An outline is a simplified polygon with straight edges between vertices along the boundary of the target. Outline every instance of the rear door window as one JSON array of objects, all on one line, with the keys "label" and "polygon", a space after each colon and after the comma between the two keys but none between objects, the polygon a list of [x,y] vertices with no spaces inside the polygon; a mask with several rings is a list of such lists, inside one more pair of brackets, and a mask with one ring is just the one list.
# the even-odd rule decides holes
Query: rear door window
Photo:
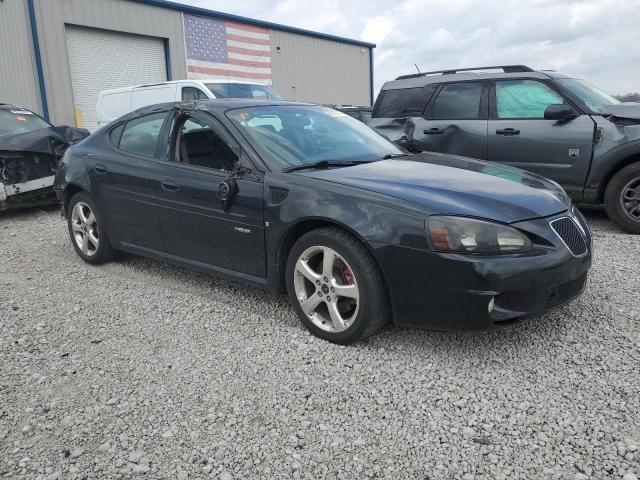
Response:
[{"label": "rear door window", "polygon": [[119,142],[119,148],[126,152],[150,158],[155,158],[160,159],[161,155],[160,151],[167,150],[159,148],[159,141],[163,125],[168,116],[168,112],[160,112],[133,119],[126,123]]},{"label": "rear door window", "polygon": [[373,118],[395,118],[421,115],[438,85],[431,84],[424,87],[386,90],[382,91],[373,113]]},{"label": "rear door window", "polygon": [[545,110],[549,105],[556,104],[564,104],[565,102],[562,96],[543,83],[535,80],[508,80],[508,81],[496,81],[496,107],[497,117],[501,119],[543,119]]},{"label": "rear door window", "polygon": [[445,119],[450,120],[475,119],[486,118],[482,100],[484,86],[482,82],[467,82],[463,83],[457,83],[447,84],[442,87],[430,110],[429,119]]}]

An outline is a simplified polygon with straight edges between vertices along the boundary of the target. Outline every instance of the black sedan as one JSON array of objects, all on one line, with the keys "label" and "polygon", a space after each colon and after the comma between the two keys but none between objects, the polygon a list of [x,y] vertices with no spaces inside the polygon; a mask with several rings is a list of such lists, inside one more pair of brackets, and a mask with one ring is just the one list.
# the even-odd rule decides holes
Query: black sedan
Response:
[{"label": "black sedan", "polygon": [[55,189],[64,209],[73,246],[84,261],[95,264],[107,261],[115,251],[126,251],[231,278],[287,294],[304,325],[317,336],[345,345],[373,334],[390,321],[405,326],[439,329],[485,329],[514,323],[540,315],[579,296],[583,290],[591,263],[591,240],[587,224],[557,183],[510,167],[441,154],[410,155],[347,114],[325,107],[295,103],[246,100],[216,100],[151,106],[134,112],[113,122],[67,152],[55,180]]}]

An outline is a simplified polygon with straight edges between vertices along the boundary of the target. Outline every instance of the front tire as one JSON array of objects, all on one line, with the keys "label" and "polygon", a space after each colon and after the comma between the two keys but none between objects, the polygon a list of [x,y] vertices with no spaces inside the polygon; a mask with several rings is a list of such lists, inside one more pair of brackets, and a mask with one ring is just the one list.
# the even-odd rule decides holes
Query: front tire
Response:
[{"label": "front tire", "polygon": [[289,255],[286,270],[287,289],[290,301],[305,327],[315,335],[333,343],[347,345],[375,334],[391,319],[388,299],[382,276],[373,258],[362,243],[346,232],[337,228],[329,227],[312,231],[302,236],[294,245]]},{"label": "front tire", "polygon": [[640,234],[640,163],[636,163],[628,166],[619,171],[611,180],[607,186],[604,197],[605,205],[605,209],[610,219],[626,232],[633,234]]},{"label": "front tire", "polygon": [[69,233],[73,247],[78,255],[86,262],[92,264],[98,264],[103,263],[111,259],[113,252],[111,248],[103,225],[103,221],[100,213],[93,199],[86,192],[80,192],[73,196],[69,203],[67,211],[67,220]]}]

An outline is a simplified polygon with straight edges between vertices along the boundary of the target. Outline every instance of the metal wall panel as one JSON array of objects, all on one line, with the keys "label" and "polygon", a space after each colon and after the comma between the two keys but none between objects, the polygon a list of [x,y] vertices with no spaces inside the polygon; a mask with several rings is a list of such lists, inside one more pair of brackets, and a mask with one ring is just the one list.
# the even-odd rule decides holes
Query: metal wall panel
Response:
[{"label": "metal wall panel", "polygon": [[41,102],[38,92],[38,83],[32,44],[28,10],[26,0],[12,0],[0,2],[0,102],[9,103],[14,103],[42,114]]},{"label": "metal wall panel", "polygon": [[186,67],[182,16],[180,12],[123,0],[36,0],[37,21],[43,60],[43,64],[51,117],[53,123],[73,125],[75,121],[73,93],[65,36],[65,25],[81,26],[168,39],[172,78],[177,79],[186,78]]},{"label": "metal wall panel", "polygon": [[370,83],[370,48],[364,47],[271,29],[270,33],[273,88],[285,98],[291,100],[330,104],[370,105],[371,98]]}]

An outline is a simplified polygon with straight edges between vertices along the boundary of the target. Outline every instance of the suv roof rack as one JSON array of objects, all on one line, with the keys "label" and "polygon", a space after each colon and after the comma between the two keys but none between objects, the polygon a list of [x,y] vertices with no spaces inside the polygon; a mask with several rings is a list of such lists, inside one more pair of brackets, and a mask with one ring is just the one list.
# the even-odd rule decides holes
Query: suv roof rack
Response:
[{"label": "suv roof rack", "polygon": [[436,71],[422,72],[414,74],[403,75],[396,78],[396,80],[420,77],[435,74],[449,75],[464,72],[480,70],[497,70],[501,69],[505,73],[531,72],[535,71],[531,68],[524,65],[500,65],[498,66],[492,66],[478,67],[455,69],[451,69]]}]

